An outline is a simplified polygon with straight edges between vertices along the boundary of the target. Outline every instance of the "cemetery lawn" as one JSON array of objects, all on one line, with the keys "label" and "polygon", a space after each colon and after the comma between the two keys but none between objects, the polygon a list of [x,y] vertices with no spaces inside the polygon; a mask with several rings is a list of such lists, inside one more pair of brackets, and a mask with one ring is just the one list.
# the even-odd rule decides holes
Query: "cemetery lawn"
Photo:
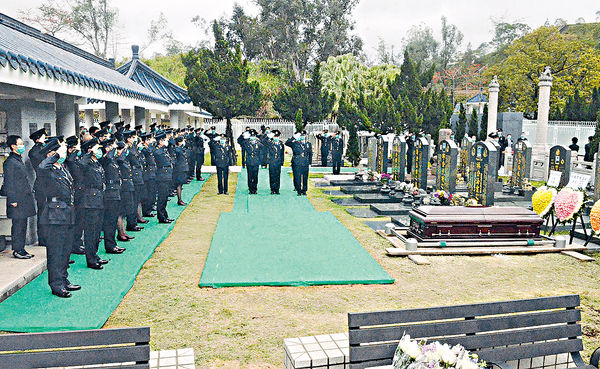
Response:
[{"label": "cemetery lawn", "polygon": [[404,258],[385,257],[385,248],[390,245],[358,219],[351,216],[342,207],[335,205],[319,188],[309,187],[309,198],[317,210],[332,212],[396,281],[393,285],[290,287],[198,288],[198,283],[220,212],[232,210],[237,175],[230,175],[229,196],[216,196],[216,176],[211,176],[207,183],[178,220],[172,233],[157,249],[155,254],[143,267],[133,287],[104,327],[151,326],[152,349],[173,349],[194,347],[198,368],[281,368],[283,364],[282,338],[341,332],[347,331],[347,312],[357,312],[494,301],[576,293],[581,295],[582,301],[585,353],[587,358],[600,343],[600,294],[598,290],[600,279],[600,256],[595,262],[583,263],[567,256],[555,255],[491,257],[430,257],[431,266],[418,266]]}]

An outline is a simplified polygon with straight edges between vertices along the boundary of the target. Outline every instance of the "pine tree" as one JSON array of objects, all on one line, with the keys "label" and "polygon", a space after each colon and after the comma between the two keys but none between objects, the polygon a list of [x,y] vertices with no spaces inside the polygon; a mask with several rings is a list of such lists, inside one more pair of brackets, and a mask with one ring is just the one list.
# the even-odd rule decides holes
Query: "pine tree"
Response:
[{"label": "pine tree", "polygon": [[360,114],[356,108],[348,103],[343,99],[341,99],[338,111],[337,122],[339,126],[348,129],[349,133],[349,138],[346,151],[346,156],[353,166],[357,166],[360,161],[361,157],[358,141],[358,130],[365,127],[360,123],[364,122],[364,114]]},{"label": "pine tree", "polygon": [[468,127],[468,136],[471,137],[477,137],[479,132],[478,133],[479,123],[479,119],[476,108],[472,108],[472,113],[469,120]]},{"label": "pine tree", "polygon": [[303,130],[304,128],[303,116],[303,112],[301,108],[299,110],[298,108],[295,118],[295,123],[296,131],[299,132]]},{"label": "pine tree", "polygon": [[588,106],[587,112],[587,116],[586,120],[591,121],[592,121],[596,118],[597,114],[600,110],[600,87],[593,89],[592,94],[591,101],[589,105]]},{"label": "pine tree", "polygon": [[485,104],[483,112],[481,119],[480,129],[477,138],[480,141],[485,141],[487,137],[488,123],[488,106],[489,105]]},{"label": "pine tree", "polygon": [[459,112],[458,121],[456,124],[455,135],[456,141],[457,139],[460,143],[461,142],[465,135],[466,131],[466,124],[467,122],[466,111],[464,106],[461,102]]}]

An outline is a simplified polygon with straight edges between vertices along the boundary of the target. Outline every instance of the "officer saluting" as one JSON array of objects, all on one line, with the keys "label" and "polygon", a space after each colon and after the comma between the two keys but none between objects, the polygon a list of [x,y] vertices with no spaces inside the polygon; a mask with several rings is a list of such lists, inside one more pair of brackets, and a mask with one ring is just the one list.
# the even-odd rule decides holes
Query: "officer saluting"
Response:
[{"label": "officer saluting", "polygon": [[326,167],[327,165],[327,159],[330,151],[331,143],[331,138],[329,134],[327,129],[325,129],[322,134],[317,134],[316,136],[318,140],[319,138],[320,144],[321,162],[321,166]]},{"label": "officer saluting", "polygon": [[194,137],[193,145],[194,147],[193,151],[193,155],[195,155],[195,163],[196,181],[203,181],[201,174],[202,167],[204,163],[205,150],[204,143],[210,139],[204,135],[204,131],[202,128],[198,128]]},{"label": "officer saluting", "polygon": [[237,142],[240,146],[241,148],[241,152],[242,168],[246,168],[246,159],[247,155],[246,150],[244,143],[247,138],[248,138],[248,134],[250,133],[250,127],[246,126],[244,132],[238,137]]},{"label": "officer saluting", "polygon": [[[261,157],[264,150],[262,142],[258,140],[255,130],[252,130],[248,133],[244,133],[242,144],[243,149],[246,153],[246,164],[247,170],[249,194],[256,194],[258,185],[258,173],[261,162]],[[266,161],[262,164],[266,165]]]},{"label": "officer saluting", "polygon": [[35,198],[37,207],[37,227],[38,245],[46,245],[45,241],[43,225],[40,222],[40,215],[44,207],[46,199],[43,189],[44,189],[43,178],[41,179],[39,165],[45,156],[40,153],[46,139],[46,133],[45,129],[41,129],[30,134],[29,138],[34,142],[34,146],[29,151],[28,156],[32,166],[36,174],[34,185]]},{"label": "officer saluting", "polygon": [[217,170],[218,184],[218,193],[228,195],[228,182],[229,166],[232,165],[232,150],[228,143],[225,135],[221,135],[218,139],[218,141],[214,139],[209,142],[209,144],[211,155],[214,155],[214,164]]},{"label": "officer saluting", "polygon": [[71,248],[75,213],[74,208],[74,195],[73,180],[69,172],[62,164],[66,157],[67,149],[65,144],[60,142],[60,138],[51,138],[40,151],[40,154],[47,157],[38,165],[39,173],[43,178],[44,192],[47,197],[44,209],[42,210],[40,223],[45,225],[47,253],[48,281],[53,294],[59,297],[66,298],[71,296],[70,291],[78,290],[82,287],[69,283],[67,270]]},{"label": "officer saluting", "polygon": [[306,141],[306,131],[302,131],[297,133],[292,137],[287,140],[285,144],[291,148],[293,152],[292,165],[294,181],[294,185],[297,192],[298,196],[305,195],[307,190],[309,166],[312,161],[312,144]]},{"label": "officer saluting", "polygon": [[166,207],[170,190],[172,179],[173,170],[171,158],[167,149],[169,144],[166,132],[160,132],[155,135],[158,145],[154,152],[154,156],[157,167],[156,181],[158,185],[157,194],[157,216],[159,223],[169,223],[173,222],[173,219],[168,218]]},{"label": "officer saluting", "polygon": [[178,200],[177,205],[182,206],[188,205],[182,200],[182,188],[183,184],[187,181],[187,177],[189,166],[186,155],[184,138],[180,136],[175,139],[176,146],[175,151],[175,159],[173,167],[173,182],[175,183]]},{"label": "officer saluting", "polygon": [[281,132],[277,130],[274,131],[274,136],[269,143],[267,150],[267,160],[269,167],[269,176],[270,182],[271,194],[279,194],[280,184],[280,180],[281,168],[283,164],[284,160],[284,146],[280,139]]},{"label": "officer saluting", "polygon": [[[121,250],[125,251],[125,248],[118,247],[115,238],[115,234],[117,230],[117,225],[121,207],[121,198],[120,194],[121,188],[121,182],[119,166],[116,161],[117,153],[116,141],[112,138],[101,142],[103,151],[103,155],[99,160],[103,167],[105,175],[104,176],[105,185],[104,198],[104,209],[102,226],[105,250]],[[123,238],[122,241],[129,241],[129,238]]]},{"label": "officer saluting", "polygon": [[344,141],[340,134],[339,129],[335,134],[335,136],[331,137],[330,141],[333,166],[333,174],[339,174],[342,162],[342,157],[344,145]]}]

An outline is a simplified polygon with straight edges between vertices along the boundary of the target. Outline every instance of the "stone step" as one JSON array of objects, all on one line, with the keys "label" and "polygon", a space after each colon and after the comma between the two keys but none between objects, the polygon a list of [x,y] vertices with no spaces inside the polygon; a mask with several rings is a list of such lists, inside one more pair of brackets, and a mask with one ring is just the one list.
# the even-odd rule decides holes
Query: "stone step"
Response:
[{"label": "stone step", "polygon": [[412,208],[412,207],[397,203],[379,203],[377,204],[371,204],[370,209],[381,215],[387,215],[391,216],[402,215],[407,215]]},{"label": "stone step", "polygon": [[378,203],[402,203],[402,198],[391,197],[386,195],[378,194],[355,194],[354,197],[358,202],[371,204]]},{"label": "stone step", "polygon": [[26,246],[26,250],[36,256],[28,260],[17,259],[12,256],[12,249],[8,249],[0,252],[0,302],[4,300],[41,274],[47,269],[46,256],[46,248],[38,246]]}]

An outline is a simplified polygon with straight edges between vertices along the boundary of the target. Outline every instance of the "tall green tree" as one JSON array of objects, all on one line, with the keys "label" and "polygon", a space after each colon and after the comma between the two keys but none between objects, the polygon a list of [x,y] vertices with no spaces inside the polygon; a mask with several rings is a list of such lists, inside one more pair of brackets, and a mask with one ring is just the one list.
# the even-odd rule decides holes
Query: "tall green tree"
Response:
[{"label": "tall green tree", "polygon": [[600,110],[597,115],[595,131],[595,133],[593,137],[591,145],[592,157],[593,159],[593,154],[597,153],[598,152],[598,148],[600,144]]},{"label": "tall green tree", "polygon": [[301,108],[300,107],[297,111],[295,118],[295,124],[296,132],[299,132],[303,130],[305,125],[304,126],[303,116],[303,112]]},{"label": "tall green tree", "polygon": [[396,76],[392,83],[389,85],[390,92],[394,99],[401,97],[408,100],[412,105],[419,105],[420,100],[423,89],[420,83],[419,76],[416,68],[407,51],[405,49],[403,62],[400,73],[400,74]]},{"label": "tall green tree", "polygon": [[346,156],[351,163],[355,166],[359,163],[361,158],[358,140],[358,130],[365,129],[369,129],[370,125],[367,121],[366,116],[360,112],[356,107],[346,102],[345,99],[341,99],[337,117],[337,122],[340,127],[345,128],[349,131],[349,138],[346,151]]},{"label": "tall green tree", "polygon": [[477,109],[473,108],[469,121],[468,126],[468,136],[471,137],[477,137],[479,132],[478,133],[479,127],[479,117],[477,113]]},{"label": "tall green tree", "polygon": [[462,141],[465,135],[466,131],[466,126],[467,122],[466,111],[464,105],[465,104],[460,103],[459,113],[458,118],[455,129],[455,136],[458,141]]},{"label": "tall green tree", "polygon": [[229,44],[224,38],[219,24],[215,21],[213,25],[213,31],[215,42],[214,49],[202,48],[197,50],[193,50],[181,57],[186,70],[185,83],[188,87],[188,92],[195,105],[204,107],[216,117],[226,119],[226,133],[230,144],[235,148],[231,123],[233,117],[241,115],[252,115],[259,109],[261,102],[261,95],[258,82],[248,82],[249,70],[247,61],[243,59],[241,51],[238,46],[234,51],[230,48]]},{"label": "tall green tree", "polygon": [[444,15],[441,19],[442,24],[441,29],[442,42],[440,47],[440,64],[441,70],[445,70],[448,68],[448,64],[458,55],[458,50],[462,42],[463,38],[462,32],[458,29],[456,25],[450,24],[448,23],[447,19]]},{"label": "tall green tree", "polygon": [[487,104],[484,105],[483,113],[481,119],[481,125],[479,133],[477,136],[478,141],[485,141],[487,137],[488,121],[488,115],[489,113]]}]

